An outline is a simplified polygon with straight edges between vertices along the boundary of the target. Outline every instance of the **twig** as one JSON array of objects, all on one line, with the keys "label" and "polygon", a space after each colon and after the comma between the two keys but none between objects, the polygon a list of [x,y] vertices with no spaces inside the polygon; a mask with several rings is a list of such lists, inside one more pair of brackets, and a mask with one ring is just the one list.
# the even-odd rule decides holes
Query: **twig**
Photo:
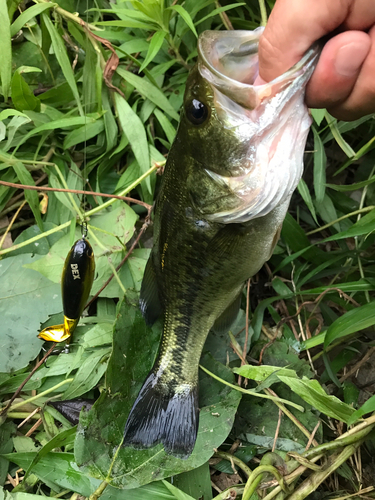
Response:
[{"label": "twig", "polygon": [[77,190],[61,188],[57,188],[43,187],[13,183],[8,182],[4,181],[0,181],[0,185],[26,190],[45,191],[58,192],[62,192],[74,194],[80,194],[96,196],[100,196],[106,198],[112,198],[117,199],[131,203],[138,204],[148,209],[150,208],[150,205],[146,203],[136,199],[129,197],[105,193],[89,191],[81,190]]},{"label": "twig", "polygon": [[42,418],[39,418],[37,421],[30,429],[26,434],[26,437],[30,437],[33,433],[42,423]]},{"label": "twig", "polygon": [[[249,278],[247,283],[246,304],[246,308],[245,339],[241,361],[241,366],[245,365],[246,363],[247,347],[249,335],[249,307],[250,299],[249,301],[250,284],[250,280]],[[240,375],[238,379],[238,384],[241,385],[242,379]],[[247,385],[247,379],[245,379],[244,382],[245,388]]]},{"label": "twig", "polygon": [[34,415],[40,411],[40,408],[38,407],[25,418],[17,427],[17,429],[21,428],[24,424],[28,422]]},{"label": "twig", "polygon": [[[225,11],[223,11],[219,13],[219,15],[224,25],[227,30],[234,30],[233,26],[228,16]],[[215,5],[216,8],[220,8],[221,6],[218,0],[217,2],[216,0]]]},{"label": "twig", "polygon": [[8,233],[9,233],[14,223],[23,207],[26,203],[26,199],[20,206],[15,213],[7,227],[5,232],[0,241],[0,250],[2,246]]},{"label": "twig", "polygon": [[272,448],[272,452],[274,452],[276,448],[276,445],[278,437],[281,424],[282,415],[282,411],[280,407],[279,410],[278,421],[277,426],[275,432],[274,440]]},{"label": "twig", "polygon": [[356,372],[375,352],[375,347],[371,347],[361,359],[346,373],[341,377],[340,377],[339,381],[342,382],[344,381]]},{"label": "twig", "polygon": [[52,352],[55,347],[56,347],[56,343],[54,342],[51,347],[46,353],[43,357],[35,366],[30,373],[21,384],[11,398],[5,407],[5,408],[0,411],[0,415],[4,415],[7,411],[13,402],[18,396],[27,382],[29,381],[32,376],[36,371],[44,362]]},{"label": "twig", "polygon": [[314,437],[319,427],[321,422],[319,421],[316,425],[312,432],[308,442],[306,446],[305,451],[307,451],[310,447],[314,440]]}]

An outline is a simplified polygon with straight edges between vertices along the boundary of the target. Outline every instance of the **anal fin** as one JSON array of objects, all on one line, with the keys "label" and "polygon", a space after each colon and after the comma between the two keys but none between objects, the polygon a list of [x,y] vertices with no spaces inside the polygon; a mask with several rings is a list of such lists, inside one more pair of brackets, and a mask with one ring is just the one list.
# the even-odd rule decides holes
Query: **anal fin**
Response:
[{"label": "anal fin", "polygon": [[161,304],[159,298],[155,269],[152,260],[152,254],[151,254],[146,265],[143,279],[141,287],[139,304],[143,316],[147,324],[150,326],[158,319],[162,312]]}]

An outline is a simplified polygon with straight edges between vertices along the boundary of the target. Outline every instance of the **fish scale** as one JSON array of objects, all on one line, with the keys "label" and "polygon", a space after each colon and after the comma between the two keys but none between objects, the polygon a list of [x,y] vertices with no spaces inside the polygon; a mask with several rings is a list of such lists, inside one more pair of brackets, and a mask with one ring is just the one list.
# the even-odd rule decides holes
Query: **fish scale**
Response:
[{"label": "fish scale", "polygon": [[158,357],[129,414],[125,429],[123,445],[143,449],[162,442],[167,453],[187,459],[193,451],[198,429],[198,366],[205,340],[211,328],[227,331],[238,313],[243,285],[270,257],[277,241],[292,193],[302,173],[302,157],[310,119],[303,101],[305,86],[313,70],[319,50],[311,49],[298,64],[275,81],[255,88],[248,80],[256,77],[257,67],[256,49],[261,30],[250,32],[204,32],[198,40],[198,63],[189,76],[184,97],[184,107],[176,137],[169,154],[155,208],[154,242],[141,287],[140,306],[147,323],[152,324],[160,315],[163,319],[163,333]]}]

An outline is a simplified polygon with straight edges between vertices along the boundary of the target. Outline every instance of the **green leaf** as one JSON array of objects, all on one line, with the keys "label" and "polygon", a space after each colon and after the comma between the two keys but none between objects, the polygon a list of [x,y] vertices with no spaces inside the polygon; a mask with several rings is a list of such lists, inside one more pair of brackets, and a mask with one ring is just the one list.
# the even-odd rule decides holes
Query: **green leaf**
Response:
[{"label": "green leaf", "polygon": [[195,26],[197,26],[205,21],[210,18],[221,13],[247,4],[243,3],[235,3],[229,5],[223,6],[215,9],[207,15],[200,19],[199,21],[195,23]]},{"label": "green leaf", "polygon": [[25,480],[37,463],[45,456],[51,451],[55,448],[68,445],[73,443],[76,432],[76,427],[64,430],[55,436],[46,444],[40,449],[28,467],[25,473],[24,480]]},{"label": "green leaf", "polygon": [[11,92],[12,101],[16,109],[20,111],[29,110],[33,110],[40,111],[40,100],[36,98],[28,85],[18,70],[14,74],[12,79]]},{"label": "green leaf", "polygon": [[65,400],[77,398],[94,388],[104,374],[107,368],[108,358],[112,347],[96,350],[87,357],[80,366],[79,369],[72,382],[62,396],[62,399]]},{"label": "green leaf", "polygon": [[154,111],[154,113],[165,133],[168,140],[170,144],[172,144],[176,135],[176,131],[172,124],[170,122],[162,112],[157,108]]},{"label": "green leaf", "polygon": [[[122,438],[126,419],[135,398],[157,355],[162,326],[159,322],[151,328],[146,326],[138,306],[138,295],[131,294],[129,290],[119,309],[114,333],[112,354],[107,371],[107,379],[108,391],[104,392],[89,412],[81,414],[80,422],[75,444],[75,454],[77,462],[86,472],[99,478],[105,478],[117,446]],[[227,436],[231,428],[236,410],[241,397],[238,392],[218,383],[220,389],[212,391],[213,384],[210,380],[209,390],[200,412],[200,420],[197,443],[192,455],[185,461],[166,454],[160,445],[147,450],[135,450],[129,447],[121,448],[112,473],[113,485],[122,488],[131,488],[193,469],[207,462],[213,453],[213,449],[219,446]],[[228,375],[234,377],[230,370],[221,365]],[[203,394],[204,388],[206,384],[202,384]]]},{"label": "green leaf", "polygon": [[51,3],[43,3],[41,4],[33,5],[21,13],[17,18],[12,24],[10,29],[11,37],[14,37],[21,29],[21,28],[33,18],[39,15],[46,10],[55,6]]},{"label": "green leaf", "polygon": [[[51,482],[51,481],[62,488],[75,492],[87,498],[96,491],[101,483],[101,481],[88,476],[80,471],[74,461],[74,457],[72,453],[66,453],[50,452],[43,456],[40,460],[33,468],[33,473],[39,477],[43,482]],[[142,488],[132,489],[131,496],[131,500],[176,500],[175,496],[171,494],[161,481],[159,481]],[[9,460],[26,470],[30,465],[36,456],[36,452],[26,452],[22,453],[10,453],[4,456]],[[103,500],[129,500],[129,492],[118,489],[108,485],[100,497]],[[42,497],[35,495],[29,495],[33,498],[24,497],[25,493],[14,493],[11,498],[5,500],[39,500],[46,497]]]},{"label": "green leaf", "polygon": [[357,410],[353,413],[348,422],[348,426],[353,424],[360,418],[364,415],[375,411],[375,395],[373,395]]},{"label": "green leaf", "polygon": [[[41,231],[43,231],[43,224],[39,207],[39,198],[37,192],[33,190],[25,190],[24,193],[25,197],[34,215],[36,221]],[[15,172],[21,184],[35,186],[35,183],[31,175],[24,165],[20,162],[16,162],[13,166]]]},{"label": "green leaf", "polygon": [[98,120],[90,123],[72,131],[67,135],[64,141],[63,145],[64,149],[69,149],[77,144],[82,143],[88,141],[99,134],[104,130],[104,122],[102,118]]},{"label": "green leaf", "polygon": [[177,12],[182,18],[197,38],[198,38],[198,35],[196,29],[189,13],[180,5],[173,5],[167,9],[165,10],[173,10]]},{"label": "green leaf", "polygon": [[325,193],[326,175],[326,166],[327,160],[325,150],[320,137],[314,126],[313,126],[314,142],[314,189],[317,203],[321,203],[323,201]]},{"label": "green leaf", "polygon": [[3,94],[5,103],[7,102],[10,90],[12,66],[12,51],[11,42],[10,23],[6,1],[0,1],[0,37],[1,55],[0,74],[2,86],[2,94]]},{"label": "green leaf", "polygon": [[148,51],[145,59],[141,66],[139,71],[142,72],[154,58],[157,54],[162,46],[165,37],[167,33],[164,31],[157,31],[153,36],[151,39]]},{"label": "green leaf", "polygon": [[[22,267],[26,264],[36,261],[31,255],[25,254],[0,260],[0,308],[2,312],[2,318],[3,326],[0,330],[0,344],[2,348],[0,352],[0,362],[1,370],[5,372],[12,372],[25,367],[30,361],[35,359],[40,350],[43,343],[37,336],[40,324],[46,320],[49,314],[60,312],[62,307],[60,286],[53,283],[35,271]],[[20,304],[22,304],[22,314],[20,314]]]},{"label": "green leaf", "polygon": [[187,494],[182,491],[175,486],[170,483],[166,481],[163,481],[163,483],[169,491],[173,494],[176,499],[177,500],[194,500],[194,498]]},{"label": "green leaf", "polygon": [[59,129],[67,128],[71,127],[75,127],[79,125],[87,125],[91,123],[95,122],[95,118],[83,116],[81,117],[73,117],[63,118],[46,123],[39,126],[32,130],[27,134],[18,142],[17,148],[24,143],[31,137],[40,133],[40,132]]},{"label": "green leaf", "polygon": [[310,109],[311,114],[316,124],[317,124],[319,127],[325,116],[325,110],[324,108],[322,109]]},{"label": "green leaf", "polygon": [[347,405],[334,396],[327,395],[317,380],[310,380],[304,377],[302,380],[279,375],[278,378],[288,386],[305,401],[322,413],[336,419],[347,423],[354,411],[354,409],[348,405]]},{"label": "green leaf", "polygon": [[317,224],[319,224],[318,223],[315,210],[309,189],[305,181],[301,178],[297,187],[300,194],[310,211],[312,216]]},{"label": "green leaf", "polygon": [[[117,93],[115,93],[115,100],[118,112],[120,124],[132,148],[135,157],[143,173],[147,172],[150,167],[150,162],[147,138],[144,126],[140,119],[132,109],[124,98]],[[149,190],[151,193],[151,186],[149,177],[146,178],[146,183]]]},{"label": "green leaf", "polygon": [[294,378],[298,376],[295,371],[290,369],[267,365],[257,366],[248,365],[244,365],[238,368],[233,368],[233,372],[246,378],[253,380],[259,381],[263,381],[273,374],[281,375]]},{"label": "green leaf", "polygon": [[172,118],[179,121],[179,115],[172,106],[165,95],[161,90],[151,83],[144,78],[142,78],[120,67],[117,69],[117,73],[123,78],[131,85],[135,87],[145,98],[147,98],[155,104]]},{"label": "green leaf", "polygon": [[[199,499],[212,500],[212,491],[210,470],[209,463],[207,462],[199,467],[190,471],[174,476],[173,481],[173,485],[180,490],[194,499]],[[170,489],[171,484],[164,481],[162,482]],[[175,494],[176,498],[179,498],[177,491]]]},{"label": "green leaf", "polygon": [[65,46],[64,42],[55,27],[52,23],[50,19],[46,14],[42,14],[46,27],[50,35],[55,55],[58,61],[62,71],[70,87],[75,98],[80,115],[83,116],[84,114],[80,99],[79,93],[72,68]]},{"label": "green leaf", "polygon": [[325,349],[333,342],[341,338],[369,327],[375,324],[375,301],[372,302],[351,310],[347,312],[332,323],[326,332],[324,344]]}]

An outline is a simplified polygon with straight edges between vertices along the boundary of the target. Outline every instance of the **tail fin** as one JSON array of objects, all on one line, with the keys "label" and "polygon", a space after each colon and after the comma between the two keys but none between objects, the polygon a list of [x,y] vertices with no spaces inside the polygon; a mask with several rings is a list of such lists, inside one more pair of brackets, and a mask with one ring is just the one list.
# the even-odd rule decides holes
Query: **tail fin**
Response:
[{"label": "tail fin", "polygon": [[178,458],[187,459],[193,451],[197,434],[199,417],[198,404],[198,388],[187,384],[183,384],[167,390],[161,385],[156,374],[152,371],[147,378],[130,412],[125,426],[123,446],[132,446],[137,449],[146,449],[161,442],[166,452]]}]

